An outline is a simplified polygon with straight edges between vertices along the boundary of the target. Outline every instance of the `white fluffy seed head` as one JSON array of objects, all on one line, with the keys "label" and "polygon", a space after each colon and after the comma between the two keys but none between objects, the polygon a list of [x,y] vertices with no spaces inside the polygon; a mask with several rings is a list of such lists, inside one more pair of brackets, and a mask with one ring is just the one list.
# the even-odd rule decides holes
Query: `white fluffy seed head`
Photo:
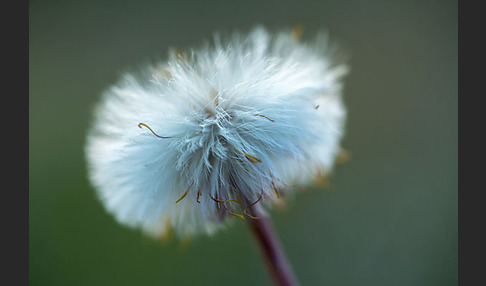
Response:
[{"label": "white fluffy seed head", "polygon": [[326,35],[320,34],[312,41],[306,43],[298,41],[289,30],[271,36],[262,26],[245,35],[235,34],[224,41],[216,34],[213,43],[187,52],[171,51],[167,61],[147,68],[138,74],[126,74],[119,83],[107,90],[95,111],[95,119],[87,138],[86,151],[90,179],[106,208],[120,223],[140,229],[150,236],[161,236],[171,229],[181,236],[204,232],[211,233],[231,215],[246,214],[248,209],[271,205],[281,195],[286,195],[294,189],[289,185],[309,183],[321,173],[330,171],[339,149],[339,142],[342,136],[345,112],[341,99],[341,78],[348,70],[344,64],[336,63]]}]

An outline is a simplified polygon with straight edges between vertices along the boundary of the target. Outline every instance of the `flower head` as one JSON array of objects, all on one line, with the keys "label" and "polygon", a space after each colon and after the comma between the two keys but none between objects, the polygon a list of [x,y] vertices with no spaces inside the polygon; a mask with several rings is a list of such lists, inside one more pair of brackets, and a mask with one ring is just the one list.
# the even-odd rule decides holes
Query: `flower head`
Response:
[{"label": "flower head", "polygon": [[332,50],[325,36],[321,34],[307,44],[297,40],[296,33],[285,31],[271,36],[264,28],[258,27],[246,35],[235,34],[225,41],[217,34],[212,43],[187,52],[172,50],[167,61],[147,68],[136,75],[127,73],[120,82],[106,91],[95,113],[95,120],[88,136],[86,150],[90,178],[106,208],[120,223],[139,228],[146,234],[157,236],[164,234],[172,227],[181,236],[202,232],[210,233],[230,217],[256,219],[249,210],[267,205],[292,191],[291,185],[308,183],[321,173],[330,171],[339,149],[339,141],[342,136],[345,112],[341,99],[341,78],[346,72],[346,65],[334,63]]}]

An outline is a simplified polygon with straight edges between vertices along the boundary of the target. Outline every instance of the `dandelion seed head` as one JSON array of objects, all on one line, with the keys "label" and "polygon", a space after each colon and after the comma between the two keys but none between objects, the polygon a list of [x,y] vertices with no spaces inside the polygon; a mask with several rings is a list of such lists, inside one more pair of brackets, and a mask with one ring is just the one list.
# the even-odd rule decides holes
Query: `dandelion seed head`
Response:
[{"label": "dandelion seed head", "polygon": [[256,219],[247,213],[249,207],[261,209],[293,191],[291,184],[307,185],[323,172],[331,172],[343,132],[346,112],[341,101],[342,76],[348,71],[346,65],[335,62],[333,50],[325,34],[319,34],[310,42],[298,41],[290,30],[272,35],[262,27],[257,27],[247,34],[234,34],[226,39],[217,34],[212,41],[197,49],[185,51],[175,49],[171,50],[167,61],[146,68],[137,74],[125,74],[121,80],[105,92],[95,111],[94,121],[87,138],[86,154],[90,179],[106,208],[120,223],[137,228],[154,237],[164,235],[171,226],[179,236],[213,232],[226,221],[239,218]]}]

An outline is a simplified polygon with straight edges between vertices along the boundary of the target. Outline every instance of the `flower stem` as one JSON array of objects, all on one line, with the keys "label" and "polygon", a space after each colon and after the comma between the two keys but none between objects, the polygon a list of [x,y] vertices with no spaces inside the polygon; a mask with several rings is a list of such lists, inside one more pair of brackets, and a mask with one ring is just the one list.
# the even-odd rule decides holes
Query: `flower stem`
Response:
[{"label": "flower stem", "polygon": [[255,209],[251,211],[253,215],[259,217],[259,219],[249,219],[247,220],[252,231],[259,245],[261,251],[265,259],[268,269],[272,275],[276,286],[297,286],[299,284],[286,257],[270,221],[269,219]]}]

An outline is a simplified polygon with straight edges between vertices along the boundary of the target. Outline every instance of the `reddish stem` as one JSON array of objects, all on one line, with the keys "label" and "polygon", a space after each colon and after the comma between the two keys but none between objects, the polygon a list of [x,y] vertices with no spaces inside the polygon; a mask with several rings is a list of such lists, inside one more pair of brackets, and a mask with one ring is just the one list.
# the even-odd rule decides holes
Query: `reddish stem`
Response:
[{"label": "reddish stem", "polygon": [[259,245],[261,251],[265,259],[268,268],[271,273],[277,286],[297,286],[299,284],[286,257],[269,219],[267,219],[264,215],[253,209],[251,211],[253,216],[259,217],[259,219],[248,219],[249,225]]}]

